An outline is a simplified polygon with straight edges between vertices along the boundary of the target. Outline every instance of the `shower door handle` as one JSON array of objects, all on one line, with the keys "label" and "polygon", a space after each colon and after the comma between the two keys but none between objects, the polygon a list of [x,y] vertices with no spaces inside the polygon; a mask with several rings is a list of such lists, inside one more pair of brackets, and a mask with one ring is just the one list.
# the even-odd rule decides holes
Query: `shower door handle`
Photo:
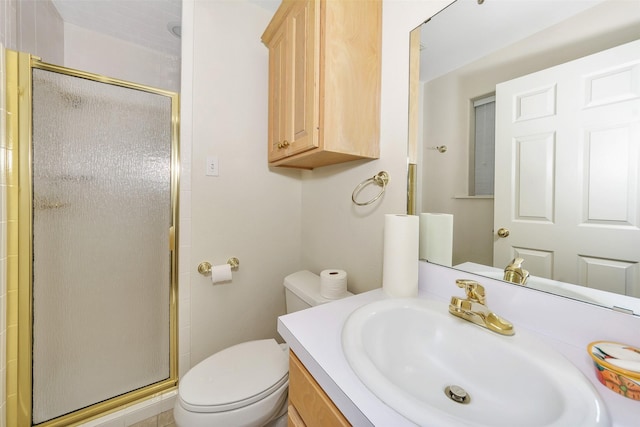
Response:
[{"label": "shower door handle", "polygon": [[169,229],[169,250],[173,252],[174,250],[175,252],[175,227],[173,226],[172,225]]}]

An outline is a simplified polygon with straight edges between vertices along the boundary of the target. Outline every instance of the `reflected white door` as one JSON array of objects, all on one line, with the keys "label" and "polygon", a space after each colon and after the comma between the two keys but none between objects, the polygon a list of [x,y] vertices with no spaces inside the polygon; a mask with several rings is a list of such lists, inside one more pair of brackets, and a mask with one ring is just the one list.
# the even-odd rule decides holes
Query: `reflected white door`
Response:
[{"label": "reflected white door", "polygon": [[509,230],[508,237],[495,236],[494,265],[503,269],[516,255],[525,258],[524,267],[534,275],[618,293],[640,297],[640,178],[638,170],[640,159],[640,40],[500,84],[496,89],[496,167],[494,231],[504,228]]}]

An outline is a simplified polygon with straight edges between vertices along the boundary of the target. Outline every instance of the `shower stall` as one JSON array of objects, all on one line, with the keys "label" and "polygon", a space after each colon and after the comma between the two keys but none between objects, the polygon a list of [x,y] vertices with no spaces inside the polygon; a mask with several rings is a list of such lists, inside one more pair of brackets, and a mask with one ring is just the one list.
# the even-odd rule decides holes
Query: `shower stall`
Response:
[{"label": "shower stall", "polygon": [[7,347],[16,351],[15,369],[6,373],[17,382],[17,407],[7,407],[8,425],[60,426],[72,424],[175,387],[177,380],[177,280],[178,97],[175,93],[44,63],[29,55],[8,50],[7,55],[7,110],[13,113],[7,126],[18,147],[11,161],[20,192],[7,202],[17,206],[17,239],[8,238],[8,246],[16,245],[18,257],[16,283],[8,282],[8,289],[17,288],[17,304],[8,307],[9,314],[16,313],[18,337],[8,339]]}]

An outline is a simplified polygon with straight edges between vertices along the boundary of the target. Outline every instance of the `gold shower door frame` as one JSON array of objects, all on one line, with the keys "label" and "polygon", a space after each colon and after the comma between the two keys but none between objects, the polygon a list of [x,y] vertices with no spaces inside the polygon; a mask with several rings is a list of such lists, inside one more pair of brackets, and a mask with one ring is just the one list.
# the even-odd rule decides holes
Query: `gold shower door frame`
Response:
[{"label": "gold shower door frame", "polygon": [[[33,230],[32,131],[32,69],[38,69],[169,97],[171,101],[171,226],[168,232],[171,257],[170,267],[169,326],[169,377],[164,380],[39,424],[37,426],[48,427],[75,425],[117,410],[122,407],[154,396],[176,387],[178,374],[177,351],[177,269],[179,150],[179,94],[172,92],[41,62],[39,58],[23,53],[5,50],[6,75],[7,143],[8,147],[7,170],[7,255],[7,372],[6,392],[7,402],[7,425],[11,427],[32,426],[32,392],[33,286],[32,234]],[[10,190],[17,183],[18,192]]]}]

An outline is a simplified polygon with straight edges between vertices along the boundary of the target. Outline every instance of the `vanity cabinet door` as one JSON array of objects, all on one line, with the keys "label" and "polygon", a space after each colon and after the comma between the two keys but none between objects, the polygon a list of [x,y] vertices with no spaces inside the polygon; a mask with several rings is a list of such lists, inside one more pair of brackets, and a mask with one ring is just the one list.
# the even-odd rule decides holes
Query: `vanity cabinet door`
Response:
[{"label": "vanity cabinet door", "polygon": [[346,427],[351,425],[332,401],[303,365],[293,352],[290,352],[289,381],[289,411],[288,418],[293,426],[324,427]]},{"label": "vanity cabinet door", "polygon": [[287,420],[287,426],[290,427],[306,427],[304,422],[300,416],[296,409],[293,405],[289,405],[288,407]]}]

